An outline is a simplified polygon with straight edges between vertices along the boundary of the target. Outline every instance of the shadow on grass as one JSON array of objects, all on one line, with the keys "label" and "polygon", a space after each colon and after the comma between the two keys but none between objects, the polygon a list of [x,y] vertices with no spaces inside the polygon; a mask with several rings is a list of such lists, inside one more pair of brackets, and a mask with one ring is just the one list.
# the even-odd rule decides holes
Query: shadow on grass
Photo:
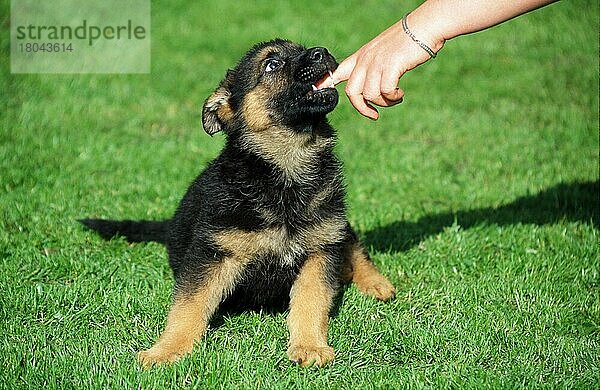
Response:
[{"label": "shadow on grass", "polygon": [[463,228],[467,228],[478,225],[496,225],[531,224],[540,225],[551,224],[563,221],[588,223],[599,230],[600,216],[600,181],[591,182],[562,183],[534,195],[523,196],[508,204],[501,206],[429,215],[421,218],[415,222],[397,221],[385,226],[378,227],[365,233],[364,240],[365,244],[381,252],[393,251],[397,252],[408,250],[430,236],[440,233],[446,227],[452,226],[455,222]]},{"label": "shadow on grass", "polygon": [[[260,307],[243,305],[242,307],[235,304],[221,304],[215,314],[210,321],[211,327],[219,327],[223,325],[225,321],[225,317],[240,315],[240,314],[250,312],[269,315],[275,315],[287,312],[289,308],[289,302],[285,302],[279,305]],[[333,305],[330,314],[331,317],[337,317],[341,305],[346,291],[350,284],[351,283],[342,284],[342,285],[338,293],[334,298]]]}]

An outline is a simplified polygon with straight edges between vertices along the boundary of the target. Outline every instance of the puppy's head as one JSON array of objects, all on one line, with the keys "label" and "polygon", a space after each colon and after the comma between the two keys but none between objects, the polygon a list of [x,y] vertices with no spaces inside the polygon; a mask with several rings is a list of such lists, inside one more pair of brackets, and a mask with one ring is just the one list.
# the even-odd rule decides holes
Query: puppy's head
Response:
[{"label": "puppy's head", "polygon": [[329,76],[338,65],[334,58],[326,49],[321,47],[307,48],[292,42],[278,39],[256,45],[243,57],[235,69],[228,71],[225,78],[205,103],[203,109],[203,125],[206,132],[211,135],[221,130],[230,131],[241,128],[260,131],[275,127],[279,128],[284,127],[296,132],[310,131],[334,109],[338,102],[338,94],[334,86],[318,89],[314,86],[318,81]]}]

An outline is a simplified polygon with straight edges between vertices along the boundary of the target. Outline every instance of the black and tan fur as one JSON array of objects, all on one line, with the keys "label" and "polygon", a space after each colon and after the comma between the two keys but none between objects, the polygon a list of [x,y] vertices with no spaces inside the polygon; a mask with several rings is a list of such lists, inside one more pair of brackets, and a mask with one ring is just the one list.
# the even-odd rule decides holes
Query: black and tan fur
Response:
[{"label": "black and tan fur", "polygon": [[204,335],[211,317],[220,306],[257,307],[288,307],[289,345],[288,358],[304,366],[315,364],[321,367],[334,359],[334,352],[327,342],[328,317],[341,283],[353,281],[362,292],[381,300],[393,298],[395,288],[379,273],[358,241],[346,218],[344,199],[345,193],[340,163],[334,155],[335,132],[325,117],[337,105],[338,95],[334,87],[314,91],[312,86],[338,65],[324,47],[307,49],[289,41],[277,40],[256,45],[246,54],[234,70],[230,70],[215,92],[206,100],[203,110],[204,130],[211,135],[221,131],[226,134],[226,144],[220,154],[190,186],[173,217],[164,222],[87,220],[81,221],[107,238],[120,234],[132,241],[158,241],[166,244],[175,280],[173,301],[164,331],[154,346],[137,356],[144,366],[173,361],[192,350],[193,344]]}]

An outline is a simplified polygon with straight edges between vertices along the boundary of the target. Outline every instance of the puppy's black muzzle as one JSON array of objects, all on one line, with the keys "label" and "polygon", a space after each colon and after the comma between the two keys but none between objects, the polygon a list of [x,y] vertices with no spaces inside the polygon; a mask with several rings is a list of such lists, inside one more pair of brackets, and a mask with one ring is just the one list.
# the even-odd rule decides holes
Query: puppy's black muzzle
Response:
[{"label": "puppy's black muzzle", "polygon": [[310,60],[316,63],[320,62],[324,59],[325,55],[329,55],[327,49],[320,47],[316,47],[308,50],[308,54],[309,60]]},{"label": "puppy's black muzzle", "polygon": [[330,54],[326,48],[320,47],[314,47],[307,50],[295,59],[295,61],[298,65],[295,74],[295,79],[302,82],[308,82],[313,84],[336,69],[338,65],[334,57]]},{"label": "puppy's black muzzle", "polygon": [[323,117],[334,109],[338,102],[338,94],[336,89],[331,85],[327,87],[317,88],[316,85],[321,80],[329,77],[336,68],[338,64],[334,57],[324,47],[314,47],[306,50],[293,59],[293,83],[291,88],[287,92],[288,95],[287,100],[289,105],[286,110],[286,121],[308,120],[312,121],[317,118]]}]

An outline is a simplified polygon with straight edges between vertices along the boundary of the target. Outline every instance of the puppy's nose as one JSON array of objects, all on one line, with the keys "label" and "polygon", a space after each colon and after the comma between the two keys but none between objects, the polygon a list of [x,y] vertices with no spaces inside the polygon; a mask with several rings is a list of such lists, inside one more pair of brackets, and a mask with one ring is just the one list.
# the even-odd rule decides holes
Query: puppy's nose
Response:
[{"label": "puppy's nose", "polygon": [[311,61],[316,62],[321,62],[328,53],[327,49],[322,47],[316,47],[309,49],[309,51],[308,56]]}]

